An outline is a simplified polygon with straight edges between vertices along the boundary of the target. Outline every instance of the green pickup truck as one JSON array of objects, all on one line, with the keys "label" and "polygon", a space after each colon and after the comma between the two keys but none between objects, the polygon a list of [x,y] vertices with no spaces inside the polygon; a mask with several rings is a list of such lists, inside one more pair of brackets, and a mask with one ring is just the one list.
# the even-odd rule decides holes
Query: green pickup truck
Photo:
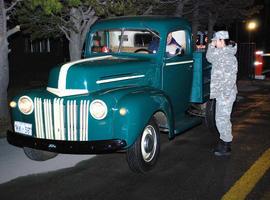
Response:
[{"label": "green pickup truck", "polygon": [[153,168],[158,158],[160,150],[160,132],[168,135],[168,139],[172,139],[177,135],[201,123],[204,118],[190,114],[190,108],[204,108],[199,112],[206,117],[206,121],[210,128],[214,126],[214,114],[213,103],[209,103],[209,92],[211,65],[205,60],[205,52],[193,52],[192,45],[191,29],[189,24],[184,18],[152,16],[150,17],[124,17],[101,20],[95,23],[90,30],[85,43],[84,59],[60,65],[51,69],[46,88],[36,89],[25,91],[18,95],[10,102],[13,130],[7,132],[7,138],[9,143],[23,148],[26,155],[33,160],[42,161],[55,157],[57,153],[80,154],[98,154],[122,151],[126,152],[127,161],[131,170],[141,173],[146,172]]}]

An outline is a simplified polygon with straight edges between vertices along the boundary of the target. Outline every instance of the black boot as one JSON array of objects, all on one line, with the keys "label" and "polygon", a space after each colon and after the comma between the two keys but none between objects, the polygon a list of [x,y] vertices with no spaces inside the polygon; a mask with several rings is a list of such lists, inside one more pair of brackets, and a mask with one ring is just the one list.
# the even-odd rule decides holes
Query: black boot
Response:
[{"label": "black boot", "polygon": [[214,154],[217,156],[227,156],[231,154],[231,142],[225,142],[221,140],[219,140],[219,142],[217,146],[214,150]]}]

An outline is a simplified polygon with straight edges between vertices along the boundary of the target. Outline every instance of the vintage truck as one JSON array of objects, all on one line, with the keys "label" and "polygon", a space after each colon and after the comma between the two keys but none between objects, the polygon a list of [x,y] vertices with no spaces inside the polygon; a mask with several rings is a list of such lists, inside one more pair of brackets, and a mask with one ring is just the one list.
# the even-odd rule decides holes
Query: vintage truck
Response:
[{"label": "vintage truck", "polygon": [[[84,59],[60,65],[51,69],[46,88],[36,89],[25,91],[15,97],[10,103],[13,127],[13,131],[7,131],[7,139],[9,143],[23,148],[26,155],[33,160],[42,161],[55,157],[57,153],[80,154],[92,154],[109,153],[119,151],[126,152],[127,161],[130,168],[135,172],[146,172],[154,167],[158,158],[160,150],[160,132],[168,135],[168,139],[172,139],[177,135],[203,122],[203,117],[191,115],[190,108],[202,108],[199,113],[206,116],[206,123],[211,127],[215,126],[213,104],[209,99],[209,90],[211,66],[206,60],[204,52],[193,52],[191,30],[189,23],[184,19],[173,17],[148,16],[150,17],[124,17],[100,20],[91,27],[85,43]],[[168,37],[171,33],[175,44],[181,45],[181,51],[172,52],[175,45],[169,49]]]}]

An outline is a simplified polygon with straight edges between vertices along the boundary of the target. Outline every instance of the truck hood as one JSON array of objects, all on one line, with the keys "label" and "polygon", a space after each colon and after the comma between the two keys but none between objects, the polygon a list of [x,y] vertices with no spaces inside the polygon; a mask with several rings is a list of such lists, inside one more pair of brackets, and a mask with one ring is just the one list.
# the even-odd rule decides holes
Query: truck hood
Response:
[{"label": "truck hood", "polygon": [[72,62],[63,65],[59,67],[53,68],[50,73],[47,90],[52,93],[60,97],[65,96],[84,94],[91,93],[102,89],[132,85],[152,85],[157,79],[158,71],[155,62],[148,58],[125,58],[108,55],[107,56],[93,57]]}]

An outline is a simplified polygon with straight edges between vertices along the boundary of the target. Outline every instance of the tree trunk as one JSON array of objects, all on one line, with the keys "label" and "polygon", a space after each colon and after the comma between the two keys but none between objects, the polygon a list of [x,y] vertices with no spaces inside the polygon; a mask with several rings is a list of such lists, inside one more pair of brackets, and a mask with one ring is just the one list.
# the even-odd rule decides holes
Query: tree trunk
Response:
[{"label": "tree trunk", "polygon": [[[77,60],[81,58],[84,45],[87,33],[92,25],[97,19],[94,10],[93,10],[86,14],[81,12],[80,12],[78,8],[71,8],[70,13],[70,17],[71,15],[70,21],[73,26],[69,31],[69,39],[68,37],[69,42],[69,46],[70,60],[72,61]],[[88,18],[87,22],[84,22],[85,18]]]},{"label": "tree trunk", "polygon": [[72,27],[70,30],[69,41],[69,48],[70,60],[72,61],[77,60],[81,58],[81,53],[80,34],[80,25],[82,22],[82,16],[78,8],[71,8],[70,13],[70,20]]},{"label": "tree trunk", "polygon": [[0,118],[8,118],[8,114],[7,95],[7,90],[9,81],[9,77],[8,58],[8,44],[7,37],[6,16],[6,12],[3,0],[0,0]]},{"label": "tree trunk", "polygon": [[81,58],[82,52],[82,48],[83,48],[81,44],[81,42],[80,33],[72,32],[71,32],[70,36],[69,47],[70,59],[71,61],[78,60]]},{"label": "tree trunk", "polygon": [[0,118],[7,118],[8,116],[8,112],[7,95],[7,90],[9,81],[9,77],[8,58],[8,46],[7,39],[2,39],[1,37],[0,46],[0,86],[1,84],[0,91]]}]

